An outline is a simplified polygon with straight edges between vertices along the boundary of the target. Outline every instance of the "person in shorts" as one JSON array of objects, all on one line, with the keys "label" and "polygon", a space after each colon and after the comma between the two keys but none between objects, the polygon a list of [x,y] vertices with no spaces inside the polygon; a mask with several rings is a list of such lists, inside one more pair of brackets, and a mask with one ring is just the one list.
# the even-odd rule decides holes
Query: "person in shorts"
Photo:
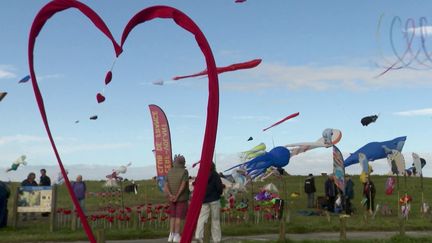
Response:
[{"label": "person in shorts", "polygon": [[166,184],[165,182],[164,190],[168,198],[170,205],[169,212],[170,210],[170,232],[168,242],[180,242],[180,230],[181,220],[185,219],[188,207],[189,193],[189,175],[186,169],[185,164],[185,160],[184,156],[180,155],[175,155],[174,160],[173,166],[168,172],[166,178]]}]

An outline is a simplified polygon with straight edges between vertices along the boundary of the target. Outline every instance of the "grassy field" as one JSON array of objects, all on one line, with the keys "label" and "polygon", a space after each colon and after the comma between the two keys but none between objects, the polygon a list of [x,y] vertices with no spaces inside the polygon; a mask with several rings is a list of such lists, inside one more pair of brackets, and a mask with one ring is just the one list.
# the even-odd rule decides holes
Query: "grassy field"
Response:
[{"label": "grassy field", "polygon": [[[298,212],[306,209],[306,196],[303,192],[304,176],[286,176],[281,179],[274,178],[265,182],[254,182],[252,191],[257,192],[264,184],[272,182],[281,190],[285,182],[287,192],[281,192],[281,196],[285,198],[293,192],[300,192],[300,196],[296,198],[288,197],[288,216],[286,222],[286,233],[300,233],[330,231],[340,231],[339,215],[330,213],[330,217],[324,216],[303,216]],[[383,216],[378,212],[375,218],[365,217],[365,212],[360,203],[362,196],[362,188],[358,176],[353,176],[353,180],[355,184],[355,197],[352,203],[356,209],[355,214],[347,220],[347,231],[399,231],[399,222],[397,215],[398,199],[397,190],[390,196],[384,195],[386,176],[371,176],[377,190],[375,203],[380,205],[387,204],[393,211],[392,215]],[[37,216],[36,220],[23,222],[19,222],[19,226],[16,230],[10,227],[0,230],[0,242],[20,242],[56,240],[69,241],[87,239],[81,228],[73,232],[68,224],[63,225],[54,233],[49,232],[48,218]],[[399,188],[401,196],[406,192],[413,197],[409,219],[405,223],[406,230],[432,230],[431,215],[421,215],[420,210],[421,199],[420,178],[416,177],[409,177],[405,180],[401,176]],[[279,227],[279,221],[265,221],[255,224],[252,219],[252,210],[248,220],[240,220],[222,224],[223,235],[229,236],[278,233]],[[167,233],[167,225],[147,225],[143,227],[131,226],[119,228],[114,227],[106,231],[106,238],[111,240],[118,239],[129,239],[165,237]],[[123,201],[126,207],[134,207],[148,203],[156,204],[165,202],[163,195],[157,188],[155,182],[151,180],[137,182],[139,186],[139,195],[125,193]],[[98,197],[90,195],[86,200],[86,207],[89,214],[100,212],[110,204],[115,207],[121,207],[121,197]],[[63,184],[58,189],[58,207],[68,209],[72,207],[66,188]],[[431,179],[424,178],[424,201],[430,203],[432,199]],[[101,181],[87,181],[88,192],[104,192]],[[317,189],[317,196],[323,196],[325,177],[320,176],[315,178]],[[235,200],[248,199],[251,207],[252,186],[248,186],[248,193],[238,194]],[[12,208],[12,200],[9,200],[9,212]],[[12,190],[16,189],[17,184],[12,184]],[[94,225],[95,231],[102,226]]]}]

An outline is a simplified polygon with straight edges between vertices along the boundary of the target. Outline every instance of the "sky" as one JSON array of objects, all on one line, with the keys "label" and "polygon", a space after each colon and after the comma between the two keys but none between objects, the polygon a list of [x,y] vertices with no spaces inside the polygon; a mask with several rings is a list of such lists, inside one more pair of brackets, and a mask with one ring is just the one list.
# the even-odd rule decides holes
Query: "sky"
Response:
[{"label": "sky", "polygon": [[[289,1],[281,0],[267,1],[249,0],[243,3],[236,3],[232,0],[210,1],[120,1],[108,0],[103,1],[81,1],[100,14],[118,42],[126,22],[138,11],[154,5],[167,5],[177,8],[194,20],[204,33],[212,49],[217,65],[221,66],[261,58],[263,62],[255,69],[219,74],[220,94],[219,122],[215,154],[218,170],[223,170],[240,162],[239,153],[264,141],[268,148],[298,142],[313,142],[320,138],[323,130],[327,128],[341,129],[343,136],[338,146],[346,157],[368,142],[389,140],[401,136],[408,136],[403,151],[408,165],[412,163],[411,153],[415,152],[428,161],[432,161],[432,138],[431,69],[432,63],[426,55],[420,55],[423,63],[407,62],[406,67],[377,76],[397,61],[389,36],[393,18],[399,16],[403,23],[394,27],[394,47],[401,55],[408,49],[403,37],[405,20],[412,18],[418,27],[420,17],[430,17],[431,1]],[[170,79],[175,76],[191,74],[205,69],[204,59],[192,35],[181,29],[171,20],[156,20],[140,25],[129,36],[122,55],[116,60],[111,43],[78,10],[66,10],[49,19],[37,39],[35,49],[35,70],[44,100],[51,129],[64,163],[73,176],[79,174],[92,179],[104,178],[114,168],[132,162],[129,173],[135,179],[149,178],[156,174],[154,166],[152,125],[148,105],[157,104],[165,111],[170,124],[173,153],[185,155],[188,166],[200,159],[205,124],[208,93],[208,78],[193,78],[176,81]],[[0,91],[9,93],[0,103],[0,180],[21,180],[32,170],[47,167],[53,178],[58,171],[56,159],[48,140],[30,83],[18,84],[19,79],[29,74],[27,55],[28,36],[32,22],[37,13],[49,1],[0,0]],[[332,172],[332,150],[321,148],[293,157],[285,168],[290,174]],[[7,173],[3,170],[22,154],[27,156],[28,168]],[[299,116],[265,132],[262,129],[294,112],[300,112]],[[385,174],[389,169],[386,159],[372,162],[376,174]],[[360,123],[361,117],[379,113],[378,121],[364,128]],[[105,74],[113,67],[113,80],[108,86],[104,85]],[[96,94],[103,91],[107,101],[99,105],[96,101]],[[347,168],[348,173],[358,174],[361,167],[354,165]],[[420,37],[416,36],[411,47],[416,50],[420,48]],[[432,169],[427,164],[424,170],[425,176],[432,176]],[[425,37],[425,49],[432,46],[432,41]],[[158,86],[151,83],[158,80],[164,80],[164,85]],[[91,115],[98,115],[98,120],[88,120]],[[251,135],[254,141],[246,141]]]}]

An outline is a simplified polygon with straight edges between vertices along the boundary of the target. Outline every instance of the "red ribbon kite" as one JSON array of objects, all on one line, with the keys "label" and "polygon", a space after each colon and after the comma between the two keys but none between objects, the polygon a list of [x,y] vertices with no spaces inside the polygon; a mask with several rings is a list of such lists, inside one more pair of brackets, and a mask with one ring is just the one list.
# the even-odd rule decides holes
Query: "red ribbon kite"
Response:
[{"label": "red ribbon kite", "polygon": [[265,131],[269,129],[282,123],[287,120],[295,117],[299,115],[299,112],[295,113],[294,113],[277,122],[272,125],[268,127],[263,129],[263,131]]},{"label": "red ribbon kite", "polygon": [[[226,72],[230,72],[243,69],[249,69],[253,68],[257,66],[261,63],[262,60],[260,59],[255,59],[250,61],[239,63],[238,63],[223,67],[218,67],[217,69],[217,73],[220,74]],[[198,73],[190,75],[183,76],[179,76],[173,77],[173,80],[185,79],[186,78],[202,76],[207,75],[207,70],[205,70]]]},{"label": "red ribbon kite", "polygon": [[96,240],[84,214],[72,190],[71,185],[63,165],[50,129],[41,92],[39,88],[34,67],[34,57],[33,55],[36,39],[47,20],[57,13],[70,8],[75,8],[89,18],[93,23],[112,43],[117,57],[122,53],[122,48],[128,36],[135,26],[150,20],[157,18],[164,18],[173,19],[176,24],[194,35],[195,39],[205,58],[209,77],[209,93],[207,109],[207,118],[201,156],[202,163],[198,172],[196,185],[187,216],[184,230],[182,235],[181,242],[190,242],[196,226],[202,203],[205,194],[208,178],[210,173],[211,161],[213,156],[217,131],[219,104],[219,91],[217,67],[210,47],[204,35],[196,24],[185,14],[174,8],[166,6],[157,6],[146,8],[135,15],[129,22],[125,28],[122,37],[120,45],[116,42],[108,28],[102,19],[91,9],[86,5],[77,1],[63,0],[54,0],[45,5],[36,16],[34,20],[30,31],[28,47],[28,56],[31,80],[35,96],[45,128],[57,160],[71,198],[76,208],[82,224],[90,242],[95,243]]}]

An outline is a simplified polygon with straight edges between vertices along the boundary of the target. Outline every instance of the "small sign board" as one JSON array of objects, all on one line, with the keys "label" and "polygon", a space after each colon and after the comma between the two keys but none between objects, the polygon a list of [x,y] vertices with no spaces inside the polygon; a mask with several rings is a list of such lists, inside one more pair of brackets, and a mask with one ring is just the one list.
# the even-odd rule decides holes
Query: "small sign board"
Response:
[{"label": "small sign board", "polygon": [[52,196],[53,194],[52,187],[48,186],[26,186],[18,188],[17,213],[38,212],[51,212],[52,202]]}]

